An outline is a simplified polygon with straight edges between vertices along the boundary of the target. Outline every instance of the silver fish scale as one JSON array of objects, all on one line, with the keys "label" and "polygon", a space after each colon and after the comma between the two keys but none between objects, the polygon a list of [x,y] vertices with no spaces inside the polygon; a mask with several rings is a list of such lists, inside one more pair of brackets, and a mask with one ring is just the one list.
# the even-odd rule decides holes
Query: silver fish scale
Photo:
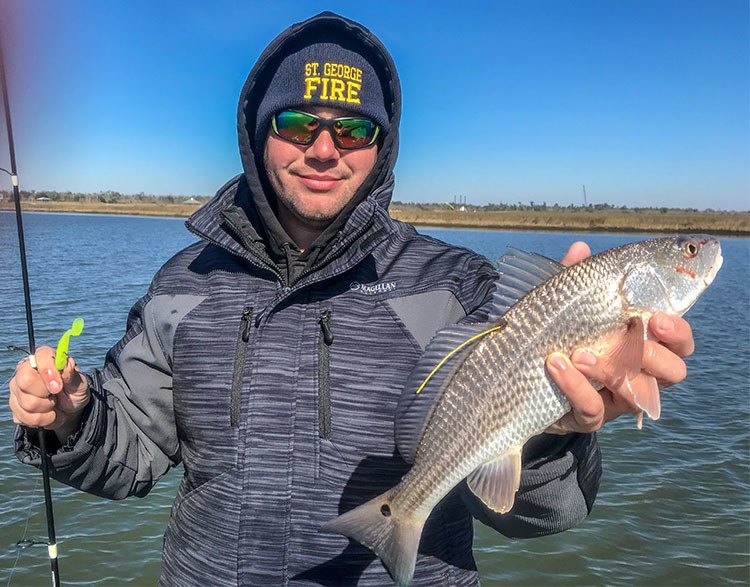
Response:
[{"label": "silver fish scale", "polygon": [[475,469],[544,430],[569,410],[569,403],[548,376],[545,367],[546,356],[553,351],[571,352],[573,348],[621,328],[627,319],[617,289],[618,279],[622,272],[622,262],[613,255],[603,254],[590,262],[579,263],[530,292],[505,314],[506,328],[488,335],[478,343],[455,373],[436,404],[417,450],[414,466],[394,491],[391,507],[425,516],[448,491]]}]

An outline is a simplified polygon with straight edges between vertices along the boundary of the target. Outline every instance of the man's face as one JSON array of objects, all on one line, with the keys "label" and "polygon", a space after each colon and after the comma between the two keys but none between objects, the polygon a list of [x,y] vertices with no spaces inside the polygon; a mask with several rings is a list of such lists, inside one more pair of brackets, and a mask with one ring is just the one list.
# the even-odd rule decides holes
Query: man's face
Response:
[{"label": "man's face", "polygon": [[[289,222],[314,230],[322,231],[338,214],[352,198],[374,166],[377,156],[377,143],[365,148],[346,150],[337,148],[328,129],[323,129],[310,145],[299,145],[280,138],[269,129],[264,154],[264,162],[267,175],[279,201],[279,219],[286,228]],[[306,111],[324,118],[335,118],[351,115],[347,111],[333,108],[309,107]]]}]

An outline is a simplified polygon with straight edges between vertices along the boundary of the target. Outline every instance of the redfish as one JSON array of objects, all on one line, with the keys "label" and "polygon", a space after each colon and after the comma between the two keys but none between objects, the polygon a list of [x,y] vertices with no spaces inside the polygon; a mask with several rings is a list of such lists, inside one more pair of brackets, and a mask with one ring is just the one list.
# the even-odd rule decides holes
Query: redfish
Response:
[{"label": "redfish", "polygon": [[582,346],[596,349],[611,368],[613,377],[622,377],[624,392],[634,409],[656,420],[660,413],[658,382],[651,377],[650,388],[636,396],[627,383],[640,372],[649,316],[658,311],[682,316],[713,281],[722,264],[720,243],[708,235],[666,237],[633,243],[597,254],[567,268],[548,258],[511,249],[499,262],[499,275],[490,323],[454,326],[436,334],[411,375],[401,402],[396,437],[400,453],[413,466],[396,487],[325,524],[324,529],[351,537],[374,551],[399,585],[408,585],[413,577],[422,529],[435,504],[465,478],[470,489],[492,510],[503,513],[511,510],[520,480],[522,447],[529,438],[540,433],[570,411],[570,405],[544,368],[546,357],[555,350],[567,354]]}]

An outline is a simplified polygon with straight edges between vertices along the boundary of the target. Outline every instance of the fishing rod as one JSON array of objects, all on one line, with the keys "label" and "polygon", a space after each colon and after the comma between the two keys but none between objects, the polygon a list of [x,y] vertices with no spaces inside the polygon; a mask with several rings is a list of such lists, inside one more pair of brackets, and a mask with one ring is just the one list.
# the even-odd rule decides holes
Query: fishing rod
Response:
[{"label": "fishing rod", "polygon": [[[29,354],[33,364],[33,359],[36,349],[35,344],[29,278],[28,274],[19,189],[10,110],[10,104],[4,58],[2,48],[2,42],[0,42],[0,73],[10,158],[10,171],[2,170],[10,175],[12,181],[19,246],[29,347]],[[48,552],[51,568],[53,587],[59,587],[60,581],[56,538],[49,473],[50,459],[46,448],[45,433],[44,428],[38,428],[38,436],[45,503],[48,538]]]}]

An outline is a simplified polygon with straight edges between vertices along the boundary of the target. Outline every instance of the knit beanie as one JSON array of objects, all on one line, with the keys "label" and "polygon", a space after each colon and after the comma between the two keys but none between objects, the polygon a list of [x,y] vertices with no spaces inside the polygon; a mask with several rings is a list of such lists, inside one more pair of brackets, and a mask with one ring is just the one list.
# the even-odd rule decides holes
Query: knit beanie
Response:
[{"label": "knit beanie", "polygon": [[389,121],[385,105],[383,88],[375,69],[363,55],[335,43],[326,42],[308,45],[284,58],[277,69],[257,110],[255,131],[254,135],[256,148],[264,144],[272,116],[278,112],[288,108],[304,110],[306,106],[320,106],[343,109],[374,120],[380,127],[383,134],[388,131]]}]

